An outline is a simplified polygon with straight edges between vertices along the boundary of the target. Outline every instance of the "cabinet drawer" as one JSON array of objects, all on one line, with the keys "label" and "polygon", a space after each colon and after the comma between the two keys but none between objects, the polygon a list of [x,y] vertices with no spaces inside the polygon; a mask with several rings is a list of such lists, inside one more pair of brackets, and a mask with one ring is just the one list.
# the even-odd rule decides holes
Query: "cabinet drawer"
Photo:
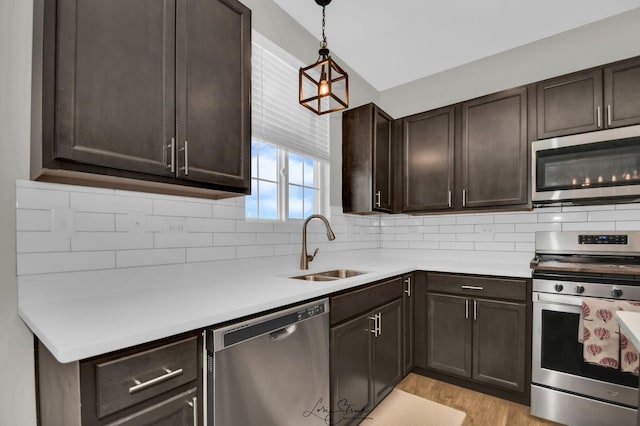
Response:
[{"label": "cabinet drawer", "polygon": [[428,273],[427,278],[427,287],[428,291],[455,294],[473,297],[484,297],[526,301],[526,280],[522,279],[497,278],[493,277],[461,275],[438,273]]},{"label": "cabinet drawer", "polygon": [[182,385],[196,380],[198,360],[197,337],[193,337],[188,339],[156,348],[150,350],[96,365],[96,398],[98,417],[101,418]]},{"label": "cabinet drawer", "polygon": [[377,284],[373,284],[350,292],[331,297],[330,302],[330,312],[331,324],[335,324],[359,314],[370,310],[376,307],[403,296],[403,284],[402,277],[398,277]]}]

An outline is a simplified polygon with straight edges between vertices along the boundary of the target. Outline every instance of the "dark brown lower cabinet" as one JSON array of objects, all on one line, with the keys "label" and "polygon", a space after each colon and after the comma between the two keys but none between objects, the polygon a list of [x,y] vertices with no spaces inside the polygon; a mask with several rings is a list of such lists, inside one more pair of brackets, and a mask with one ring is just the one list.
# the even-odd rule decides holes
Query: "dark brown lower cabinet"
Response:
[{"label": "dark brown lower cabinet", "polygon": [[414,301],[415,299],[413,290],[415,277],[414,274],[408,274],[403,276],[404,291],[403,298],[403,325],[404,329],[403,336],[404,353],[403,357],[404,361],[403,368],[403,375],[407,375],[413,368],[414,335]]},{"label": "dark brown lower cabinet", "polygon": [[40,341],[37,345],[37,374],[39,397],[39,426],[87,426],[146,425],[191,426],[202,423],[201,405],[203,400],[202,385],[202,338],[199,332],[180,336],[84,360],[60,364]]},{"label": "dark brown lower cabinet", "polygon": [[[330,334],[331,352],[331,400],[332,412],[331,423],[335,425],[355,425],[361,422],[404,376],[404,317],[402,291],[402,276],[394,279],[337,296],[332,298],[332,325]],[[346,307],[351,307],[351,311],[345,311]]]},{"label": "dark brown lower cabinet", "polygon": [[416,273],[416,285],[414,290],[416,298],[415,329],[415,365],[420,373],[460,385],[524,403],[528,403],[530,377],[531,313],[528,280],[493,277],[435,273]]}]

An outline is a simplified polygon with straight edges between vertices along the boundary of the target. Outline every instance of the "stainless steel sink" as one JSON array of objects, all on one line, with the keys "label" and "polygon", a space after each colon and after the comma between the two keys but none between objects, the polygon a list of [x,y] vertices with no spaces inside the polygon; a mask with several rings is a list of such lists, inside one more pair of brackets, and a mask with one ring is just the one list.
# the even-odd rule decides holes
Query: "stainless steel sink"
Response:
[{"label": "stainless steel sink", "polygon": [[340,279],[348,278],[364,274],[366,272],[344,269],[337,269],[328,271],[313,273],[297,276],[292,277],[290,278],[310,281],[332,281]]}]

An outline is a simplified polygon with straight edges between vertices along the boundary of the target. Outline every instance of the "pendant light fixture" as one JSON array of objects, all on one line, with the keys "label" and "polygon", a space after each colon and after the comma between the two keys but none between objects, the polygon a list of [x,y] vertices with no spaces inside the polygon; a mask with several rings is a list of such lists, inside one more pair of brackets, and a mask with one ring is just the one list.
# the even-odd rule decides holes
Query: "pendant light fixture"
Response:
[{"label": "pendant light fixture", "polygon": [[313,64],[306,67],[301,67],[299,71],[299,103],[319,115],[344,109],[348,107],[348,74],[333,60],[327,47],[327,41],[325,33],[325,8],[332,0],[314,0],[318,5],[322,6],[322,40],[317,61]]}]

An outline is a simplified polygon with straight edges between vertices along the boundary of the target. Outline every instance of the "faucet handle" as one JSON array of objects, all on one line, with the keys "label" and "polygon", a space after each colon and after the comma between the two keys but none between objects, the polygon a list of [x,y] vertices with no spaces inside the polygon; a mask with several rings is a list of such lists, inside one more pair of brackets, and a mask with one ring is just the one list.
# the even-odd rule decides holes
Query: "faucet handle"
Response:
[{"label": "faucet handle", "polygon": [[313,253],[314,254],[308,255],[307,256],[307,260],[309,261],[313,261],[314,258],[317,254],[319,250],[319,248],[316,248]]}]

